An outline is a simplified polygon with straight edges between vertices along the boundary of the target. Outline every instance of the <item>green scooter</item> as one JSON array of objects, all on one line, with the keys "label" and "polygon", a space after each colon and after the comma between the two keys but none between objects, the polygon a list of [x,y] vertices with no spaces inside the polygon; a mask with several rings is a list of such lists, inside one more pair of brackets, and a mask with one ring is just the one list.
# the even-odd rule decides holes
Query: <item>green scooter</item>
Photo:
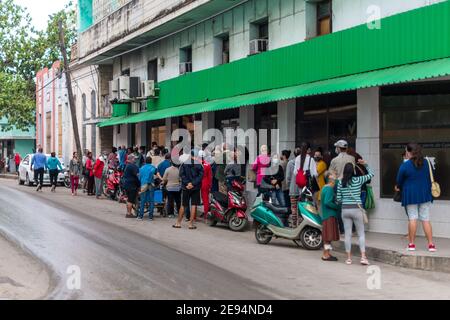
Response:
[{"label": "green scooter", "polygon": [[255,237],[258,243],[263,244],[267,244],[271,241],[273,237],[291,240],[298,245],[308,250],[320,250],[323,244],[322,233],[322,220],[314,204],[311,191],[304,187],[298,204],[299,218],[302,222],[295,228],[286,227],[282,221],[287,215],[288,211],[287,208],[277,206],[267,201],[263,201],[262,195],[257,197],[251,211],[251,215],[256,225],[255,233]]}]

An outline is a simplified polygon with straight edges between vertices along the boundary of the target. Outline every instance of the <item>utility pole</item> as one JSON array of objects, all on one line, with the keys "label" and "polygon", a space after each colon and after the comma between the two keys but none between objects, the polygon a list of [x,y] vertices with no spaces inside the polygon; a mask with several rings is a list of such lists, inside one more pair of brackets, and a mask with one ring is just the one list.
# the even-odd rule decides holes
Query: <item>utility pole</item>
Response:
[{"label": "utility pole", "polygon": [[63,57],[64,67],[64,71],[66,78],[66,86],[68,91],[69,101],[69,106],[71,114],[74,135],[77,153],[78,153],[78,159],[82,159],[83,155],[81,145],[79,133],[78,122],[76,112],[76,108],[72,88],[72,84],[67,54],[67,50],[66,50],[64,33],[62,20],[59,20],[59,36],[61,52]]}]

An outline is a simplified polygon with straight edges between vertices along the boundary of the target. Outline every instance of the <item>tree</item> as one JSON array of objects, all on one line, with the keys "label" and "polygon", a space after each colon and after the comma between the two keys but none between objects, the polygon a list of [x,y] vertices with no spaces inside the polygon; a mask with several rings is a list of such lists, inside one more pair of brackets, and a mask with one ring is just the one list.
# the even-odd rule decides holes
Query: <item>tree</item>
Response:
[{"label": "tree", "polygon": [[76,37],[74,4],[70,1],[64,9],[50,16],[47,28],[43,31],[36,30],[31,23],[31,18],[24,8],[16,4],[11,0],[0,0],[0,118],[4,117],[8,118],[8,125],[2,128],[7,130],[14,126],[23,130],[35,123],[35,80],[36,72],[45,67],[50,67],[54,61],[61,59],[59,43],[59,36],[58,21],[62,19],[66,32],[65,39],[68,49],[75,41]]}]

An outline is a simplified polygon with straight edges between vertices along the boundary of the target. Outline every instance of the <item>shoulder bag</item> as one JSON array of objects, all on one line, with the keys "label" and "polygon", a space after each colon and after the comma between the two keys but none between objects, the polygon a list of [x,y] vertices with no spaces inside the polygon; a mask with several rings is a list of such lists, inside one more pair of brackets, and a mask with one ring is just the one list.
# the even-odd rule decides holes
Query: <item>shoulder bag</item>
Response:
[{"label": "shoulder bag", "polygon": [[350,193],[354,200],[356,201],[357,205],[361,212],[363,216],[363,220],[364,224],[368,224],[369,222],[369,221],[368,217],[367,212],[362,206],[362,205],[359,204],[357,200],[354,196],[352,192],[350,190]]},{"label": "shoulder bag", "polygon": [[429,166],[429,170],[431,182],[431,192],[433,197],[435,198],[439,198],[441,194],[441,189],[439,183],[434,180],[433,170],[432,167],[431,162],[427,157],[426,159],[427,161]]}]

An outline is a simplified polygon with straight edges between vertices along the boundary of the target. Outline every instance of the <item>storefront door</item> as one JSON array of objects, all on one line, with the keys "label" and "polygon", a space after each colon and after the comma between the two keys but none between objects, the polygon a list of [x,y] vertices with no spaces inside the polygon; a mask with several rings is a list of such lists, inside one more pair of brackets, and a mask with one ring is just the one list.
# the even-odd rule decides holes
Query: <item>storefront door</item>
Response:
[{"label": "storefront door", "polygon": [[356,92],[351,92],[347,93],[337,94],[297,99],[296,126],[296,144],[299,145],[304,142],[310,143],[313,149],[320,147],[326,152],[329,151],[334,156],[334,143],[342,138],[348,142],[350,147],[355,148],[356,144],[357,130],[357,109]]}]

